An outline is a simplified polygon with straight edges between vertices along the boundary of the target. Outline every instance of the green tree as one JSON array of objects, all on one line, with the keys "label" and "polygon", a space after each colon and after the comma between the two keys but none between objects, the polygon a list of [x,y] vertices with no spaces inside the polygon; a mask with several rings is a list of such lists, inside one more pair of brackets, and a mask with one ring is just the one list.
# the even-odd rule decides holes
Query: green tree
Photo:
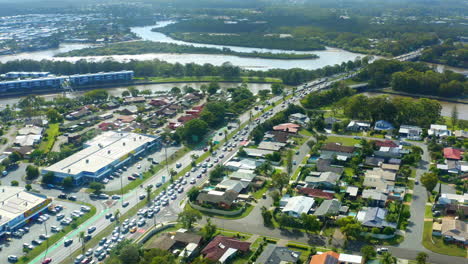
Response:
[{"label": "green tree", "polygon": [[290,149],[287,153],[287,161],[286,159],[287,165],[287,172],[289,176],[292,174],[293,170],[293,151],[291,150]]},{"label": "green tree", "polygon": [[147,197],[145,198],[147,198],[147,202],[150,203],[151,201],[151,193],[153,186],[151,185],[147,185],[145,189],[147,193]]},{"label": "green tree", "polygon": [[458,110],[456,105],[454,105],[453,109],[452,107],[451,118],[451,122],[454,130],[458,123]]},{"label": "green tree", "polygon": [[432,173],[424,173],[421,177],[421,182],[428,192],[432,192],[436,186],[439,180],[437,174],[430,172]]},{"label": "green tree", "polygon": [[32,180],[38,177],[40,173],[39,174],[39,170],[36,166],[30,165],[29,164],[26,168],[26,179],[28,180]]},{"label": "green tree", "polygon": [[187,192],[187,196],[191,202],[195,201],[198,196],[200,192],[200,189],[197,187],[193,187]]},{"label": "green tree", "polygon": [[26,183],[25,188],[27,191],[31,191],[32,189],[32,188],[31,184],[27,184]]},{"label": "green tree", "polygon": [[390,252],[384,252],[382,255],[381,263],[384,264],[396,264],[397,262],[397,258],[393,256],[392,255]]},{"label": "green tree", "polygon": [[66,177],[63,179],[62,186],[66,189],[72,188],[73,186],[73,177],[69,176],[67,177]]},{"label": "green tree", "polygon": [[119,258],[122,263],[139,263],[140,259],[140,253],[139,249],[137,245],[132,243],[130,243],[126,245],[120,250]]},{"label": "green tree", "polygon": [[210,182],[215,182],[219,181],[222,177],[224,177],[226,171],[226,167],[222,165],[216,165],[214,169],[209,173],[209,176]]},{"label": "green tree", "polygon": [[364,263],[365,263],[372,258],[374,258],[376,255],[376,251],[373,246],[369,245],[365,245],[367,246],[363,246],[360,251],[362,255],[364,258]]},{"label": "green tree", "polygon": [[277,95],[278,95],[282,94],[284,89],[284,85],[280,83],[275,83],[271,84],[271,90],[272,94]]},{"label": "green tree", "polygon": [[282,191],[285,185],[286,186],[289,182],[289,176],[285,173],[281,172],[277,172],[272,175],[272,183],[279,191],[281,195],[282,193]]},{"label": "green tree", "polygon": [[85,233],[84,231],[80,231],[79,234],[78,239],[79,237],[79,240],[81,243],[82,254],[86,253],[85,252]]},{"label": "green tree", "polygon": [[424,252],[420,252],[420,254],[419,252],[416,258],[417,263],[420,264],[426,264],[426,262],[427,264],[428,254]]},{"label": "green tree", "polygon": [[176,96],[181,94],[181,89],[177,87],[173,87],[170,91],[171,94],[176,95]]},{"label": "green tree", "polygon": [[261,209],[261,213],[263,218],[264,224],[265,226],[269,227],[273,225],[273,220],[272,222],[273,217],[272,213],[264,206],[262,206]]},{"label": "green tree", "polygon": [[46,113],[46,115],[50,123],[59,123],[63,121],[63,116],[54,108],[49,108]]},{"label": "green tree", "polygon": [[99,182],[91,182],[90,184],[89,182],[89,187],[95,194],[99,194],[101,191],[105,189],[105,185]]},{"label": "green tree", "polygon": [[15,186],[13,187],[19,186],[19,182],[15,180],[11,181],[11,186]]},{"label": "green tree", "polygon": [[179,213],[177,221],[181,223],[183,227],[187,229],[191,229],[194,222],[201,219],[202,217],[201,213],[200,212],[190,208],[186,208],[185,210],[180,213]]},{"label": "green tree", "polygon": [[201,231],[203,235],[203,237],[205,241],[209,241],[216,233],[217,232],[217,228],[216,225],[212,224],[211,219],[209,218],[207,218],[207,224],[203,227],[202,227]]},{"label": "green tree", "polygon": [[217,82],[210,82],[208,88],[207,87],[207,92],[211,95],[215,94],[220,88],[219,83]]},{"label": "green tree", "polygon": [[42,176],[42,183],[45,184],[52,184],[54,182],[55,174],[52,172],[48,172]]},{"label": "green tree", "polygon": [[189,121],[182,127],[177,129],[177,133],[181,136],[179,137],[183,138],[188,144],[197,143],[201,141],[208,131],[208,124],[204,121],[200,119],[194,119]]},{"label": "green tree", "polygon": [[305,213],[301,215],[301,221],[304,228],[305,229],[310,232],[315,232],[319,231],[321,227],[321,223],[317,217],[318,216],[306,214]]},{"label": "green tree", "polygon": [[337,223],[340,227],[341,232],[344,234],[347,240],[354,240],[358,238],[362,230],[362,226],[360,222],[358,222],[355,218],[351,217],[345,217],[338,220],[337,219]]}]

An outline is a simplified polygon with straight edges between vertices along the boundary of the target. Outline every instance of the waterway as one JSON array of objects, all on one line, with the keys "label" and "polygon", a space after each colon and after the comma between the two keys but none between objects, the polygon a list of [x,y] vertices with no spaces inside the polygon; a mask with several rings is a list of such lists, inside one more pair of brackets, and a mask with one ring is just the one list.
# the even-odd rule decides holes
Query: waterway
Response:
[{"label": "waterway", "polygon": [[[441,105],[442,106],[441,115],[446,117],[450,117],[453,109],[456,105],[458,112],[458,117],[459,119],[468,120],[468,104],[458,103],[443,101],[438,100],[438,101]],[[379,96],[383,95],[382,93],[366,92],[365,91],[364,95],[371,97]],[[384,94],[392,98],[397,97],[404,97],[409,98],[406,96],[390,94]]]},{"label": "waterway", "polygon": [[305,53],[316,54],[320,57],[316,59],[305,59],[287,60],[254,58],[240,57],[228,55],[212,54],[187,54],[165,53],[154,53],[134,55],[89,56],[87,57],[53,57],[57,54],[73,50],[93,46],[89,44],[61,44],[59,48],[41,51],[22,53],[12,55],[0,56],[0,62],[22,59],[43,60],[41,59],[72,61],[83,59],[90,61],[101,61],[111,59],[123,62],[133,60],[148,60],[157,59],[173,63],[182,63],[180,64],[192,63],[203,64],[208,63],[218,66],[228,61],[235,65],[246,69],[267,70],[276,68],[283,69],[299,68],[306,69],[316,69],[331,65],[340,64],[366,55],[355,53],[335,48],[328,48],[322,51],[310,51],[306,52],[290,50],[264,49],[243,47],[191,43],[176,40],[162,33],[156,32],[152,32],[151,29],[164,26],[174,21],[162,21],[154,25],[142,27],[134,27],[130,30],[145,40],[169,43],[192,45],[199,47],[229,48],[232,50],[242,52],[267,52],[278,53],[282,52],[291,53]]}]

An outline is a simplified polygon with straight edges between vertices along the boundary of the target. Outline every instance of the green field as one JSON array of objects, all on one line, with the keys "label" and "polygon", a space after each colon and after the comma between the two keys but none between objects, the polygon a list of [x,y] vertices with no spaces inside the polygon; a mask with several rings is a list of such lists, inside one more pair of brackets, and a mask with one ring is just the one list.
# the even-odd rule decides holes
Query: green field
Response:
[{"label": "green field", "polygon": [[326,141],[325,141],[326,143],[333,142],[340,143],[345,146],[353,146],[360,143],[360,141],[359,139],[355,139],[351,137],[346,137],[332,136],[328,136]]},{"label": "green field", "polygon": [[56,139],[59,134],[59,124],[55,123],[56,124],[49,124],[49,126],[45,132],[46,137],[45,137],[39,145],[38,149],[44,151],[44,153],[48,153],[52,148],[56,140]]}]

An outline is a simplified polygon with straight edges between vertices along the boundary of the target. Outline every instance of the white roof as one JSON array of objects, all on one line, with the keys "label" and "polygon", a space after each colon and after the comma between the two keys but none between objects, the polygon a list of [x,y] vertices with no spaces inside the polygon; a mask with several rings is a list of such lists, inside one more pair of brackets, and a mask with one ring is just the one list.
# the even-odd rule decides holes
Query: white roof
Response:
[{"label": "white roof", "polygon": [[234,254],[237,252],[237,249],[232,248],[228,248],[225,252],[221,257],[219,260],[219,262],[223,263],[228,259]]},{"label": "white roof", "polygon": [[26,125],[26,126],[18,130],[18,135],[30,135],[30,134],[34,135],[38,135],[42,134],[43,130],[43,128],[37,126],[31,125]]},{"label": "white roof", "polygon": [[76,175],[84,171],[94,173],[117,160],[123,159],[134,150],[149,142],[156,140],[155,138],[134,133],[109,131],[96,137],[85,144],[86,148],[46,168],[45,170],[50,171],[69,174]]},{"label": "white roof", "polygon": [[4,224],[17,217],[23,214],[27,211],[37,206],[47,200],[46,198],[24,191],[24,188],[20,187],[0,186],[0,225]]},{"label": "white roof", "polygon": [[308,213],[310,209],[311,209],[315,202],[315,199],[313,198],[302,196],[296,196],[288,199],[286,206],[284,207],[282,211],[285,212],[294,212],[300,215],[303,213]]},{"label": "white roof", "polygon": [[455,201],[462,204],[464,203],[468,203],[468,193],[466,193],[462,195],[458,194],[442,193],[440,197],[441,198],[450,200]]},{"label": "white roof", "polygon": [[356,255],[352,255],[348,254],[340,253],[339,258],[339,262],[342,263],[354,263],[358,264],[362,263],[362,256]]},{"label": "white roof", "polygon": [[40,141],[42,136],[40,135],[20,135],[15,138],[14,144],[21,146],[32,146]]},{"label": "white roof", "polygon": [[446,125],[443,125],[431,124],[430,127],[431,130],[446,130],[448,129]]}]

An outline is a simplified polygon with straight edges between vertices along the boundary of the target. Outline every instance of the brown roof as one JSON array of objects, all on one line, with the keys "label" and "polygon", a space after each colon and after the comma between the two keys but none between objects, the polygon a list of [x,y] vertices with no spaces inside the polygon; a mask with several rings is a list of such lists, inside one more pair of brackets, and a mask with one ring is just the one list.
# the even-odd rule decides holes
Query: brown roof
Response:
[{"label": "brown roof", "polygon": [[334,264],[338,263],[339,255],[340,254],[332,251],[329,251],[318,255],[314,255],[311,259],[309,264]]},{"label": "brown roof", "polygon": [[181,242],[185,244],[193,243],[198,244],[201,242],[202,236],[198,235],[194,233],[184,232],[177,232],[174,236],[174,238],[173,239],[178,242]]},{"label": "brown roof", "polygon": [[353,153],[355,149],[354,147],[350,146],[344,146],[337,143],[331,142],[329,143],[328,143],[322,147],[322,150],[338,152],[347,153]]},{"label": "brown roof", "polygon": [[197,201],[201,203],[205,202],[216,203],[223,203],[229,205],[231,205],[238,196],[239,194],[236,192],[231,190],[227,190],[223,195],[216,195],[205,192],[201,192],[197,197]]},{"label": "brown roof", "polygon": [[313,197],[327,199],[329,200],[334,198],[334,196],[333,194],[328,192],[324,192],[323,190],[310,188],[309,187],[305,187],[298,190],[299,193],[306,195],[310,197]]},{"label": "brown roof", "polygon": [[464,238],[466,241],[468,238],[468,224],[464,222],[459,220],[447,219],[443,219],[442,222],[442,234],[447,236],[458,237]]},{"label": "brown roof", "polygon": [[171,239],[171,235],[169,233],[165,233],[160,236],[156,237],[146,248],[150,249],[153,248],[157,248],[163,250],[169,250],[176,242],[175,240]]},{"label": "brown roof", "polygon": [[207,258],[214,261],[218,261],[222,257],[226,251],[230,248],[236,249],[243,252],[248,252],[250,248],[251,243],[247,242],[244,242],[234,238],[222,236],[217,236],[200,252]]}]

